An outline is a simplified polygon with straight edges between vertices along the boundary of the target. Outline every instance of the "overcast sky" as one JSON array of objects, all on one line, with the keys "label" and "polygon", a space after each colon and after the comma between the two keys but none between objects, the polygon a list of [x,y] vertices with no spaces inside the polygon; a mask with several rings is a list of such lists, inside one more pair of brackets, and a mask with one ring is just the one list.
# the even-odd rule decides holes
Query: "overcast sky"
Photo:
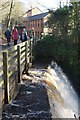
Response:
[{"label": "overcast sky", "polygon": [[32,6],[33,7],[38,7],[43,11],[49,8],[50,9],[57,9],[55,8],[59,7],[60,1],[61,1],[62,5],[67,4],[65,3],[70,1],[69,0],[18,0],[24,3],[26,9],[28,9]]}]

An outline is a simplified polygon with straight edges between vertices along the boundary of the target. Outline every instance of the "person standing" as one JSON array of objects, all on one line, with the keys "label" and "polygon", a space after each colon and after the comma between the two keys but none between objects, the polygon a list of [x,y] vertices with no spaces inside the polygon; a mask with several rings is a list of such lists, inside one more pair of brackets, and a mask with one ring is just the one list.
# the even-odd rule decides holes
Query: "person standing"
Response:
[{"label": "person standing", "polygon": [[26,41],[27,39],[27,33],[25,28],[24,28],[21,34],[20,38],[22,42]]},{"label": "person standing", "polygon": [[18,31],[16,27],[15,26],[12,32],[12,38],[14,41],[14,45],[16,45],[19,38],[19,36]]},{"label": "person standing", "polygon": [[5,32],[5,36],[7,40],[8,46],[10,46],[10,45],[9,42],[10,44],[11,34],[11,30],[10,32],[9,27]]}]

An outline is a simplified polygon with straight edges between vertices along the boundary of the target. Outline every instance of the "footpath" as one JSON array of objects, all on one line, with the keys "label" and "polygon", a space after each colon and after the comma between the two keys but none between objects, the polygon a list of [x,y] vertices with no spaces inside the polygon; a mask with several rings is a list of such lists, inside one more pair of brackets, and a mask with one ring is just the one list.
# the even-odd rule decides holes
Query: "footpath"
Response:
[{"label": "footpath", "polygon": [[41,77],[41,74],[44,74],[45,70],[46,69],[42,69],[43,72],[39,73],[41,72],[36,73],[35,69],[31,71],[33,72],[29,74],[31,75],[29,76],[24,75],[23,78],[24,81],[20,84],[21,86],[19,92],[16,97],[12,102],[9,103],[11,104],[6,105],[4,112],[3,110],[3,115],[1,116],[3,116],[2,120],[52,120],[52,115],[50,111],[50,107],[47,93],[47,90],[43,84],[41,84],[42,80],[38,79]]}]

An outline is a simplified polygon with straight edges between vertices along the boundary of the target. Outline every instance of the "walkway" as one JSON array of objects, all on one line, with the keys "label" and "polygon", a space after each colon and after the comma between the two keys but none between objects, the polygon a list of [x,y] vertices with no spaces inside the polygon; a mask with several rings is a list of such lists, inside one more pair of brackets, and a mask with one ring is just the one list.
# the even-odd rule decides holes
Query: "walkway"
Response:
[{"label": "walkway", "polygon": [[[23,77],[23,81],[24,79],[23,83],[19,84],[21,85],[19,92],[16,97],[15,100],[8,105],[6,107],[4,112],[3,113],[3,119],[1,120],[52,120],[52,117],[51,119],[52,114],[50,112],[50,108],[47,92],[47,90],[43,84],[41,84],[42,80],[37,81],[40,77],[42,73],[38,73],[36,77],[34,72],[33,74],[33,69],[31,74],[30,72],[30,76],[29,76],[24,75]],[[45,73],[45,69],[42,69],[43,73]],[[34,70],[35,72],[35,69]]]}]

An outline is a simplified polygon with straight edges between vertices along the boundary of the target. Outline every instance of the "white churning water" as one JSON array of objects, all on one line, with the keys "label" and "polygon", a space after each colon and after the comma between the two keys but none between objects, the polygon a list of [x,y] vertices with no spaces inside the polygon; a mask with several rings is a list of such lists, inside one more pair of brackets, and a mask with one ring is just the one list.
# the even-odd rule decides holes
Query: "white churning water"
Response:
[{"label": "white churning water", "polygon": [[[30,76],[30,81],[32,78],[32,82],[39,82],[39,83],[44,85],[46,87],[49,100],[52,116],[54,118],[72,118],[77,117],[78,119],[78,97],[77,93],[76,93],[67,77],[59,66],[54,62],[52,62],[51,65],[48,66],[48,69],[34,69],[34,68],[29,71],[32,76],[31,78]],[[24,78],[28,79],[29,81],[29,77],[27,78],[27,76],[24,76]]]},{"label": "white churning water", "polygon": [[74,118],[76,114],[76,117],[78,117],[78,97],[77,93],[76,93],[67,77],[63,72],[61,68],[54,62],[52,62],[50,66],[51,67],[48,67],[49,70],[53,80],[55,81],[57,85],[57,89],[59,93],[60,94],[63,101],[62,100],[63,104],[60,103],[62,102],[58,102],[56,100],[54,106],[56,106],[56,109],[58,113],[59,117],[64,118]]}]

